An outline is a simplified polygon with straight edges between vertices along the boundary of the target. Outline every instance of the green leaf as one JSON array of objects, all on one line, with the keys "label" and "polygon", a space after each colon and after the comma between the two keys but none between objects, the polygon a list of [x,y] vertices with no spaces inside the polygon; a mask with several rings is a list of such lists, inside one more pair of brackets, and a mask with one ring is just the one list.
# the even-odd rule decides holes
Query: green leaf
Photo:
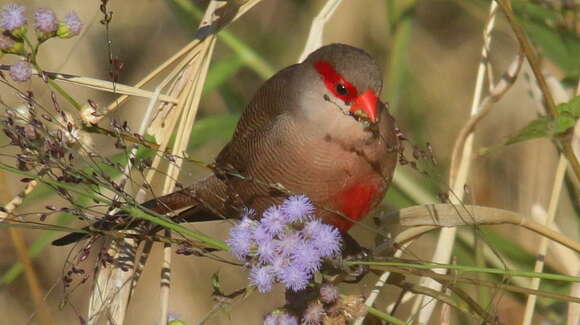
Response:
[{"label": "green leaf", "polygon": [[190,135],[191,139],[188,148],[189,152],[198,146],[210,140],[216,140],[214,139],[225,140],[231,138],[238,120],[239,120],[239,116],[234,114],[224,114],[220,115],[211,115],[198,120],[193,127]]},{"label": "green leaf", "polygon": [[541,117],[532,121],[525,127],[519,131],[516,135],[509,138],[504,144],[508,145],[532,139],[547,137],[549,133],[551,121],[545,117]]},{"label": "green leaf", "polygon": [[512,7],[515,13],[520,19],[525,20],[535,19],[538,20],[547,20],[553,22],[557,20],[560,15],[557,11],[544,6],[532,3],[528,0],[518,0],[512,2]]},{"label": "green leaf", "polygon": [[524,26],[530,39],[537,45],[545,56],[549,58],[563,70],[567,75],[567,77],[578,77],[580,74],[580,38],[576,35],[567,31],[559,31],[541,22],[533,21],[528,21],[524,22]]},{"label": "green leaf", "polygon": [[557,106],[557,111],[561,114],[568,114],[577,119],[580,117],[580,95],[578,95],[570,100],[569,102],[565,103],[563,103]]},{"label": "green leaf", "polygon": [[240,56],[229,56],[222,59],[213,64],[208,74],[203,90],[204,94],[206,94],[212,91],[220,86],[227,81],[243,66],[243,62]]}]

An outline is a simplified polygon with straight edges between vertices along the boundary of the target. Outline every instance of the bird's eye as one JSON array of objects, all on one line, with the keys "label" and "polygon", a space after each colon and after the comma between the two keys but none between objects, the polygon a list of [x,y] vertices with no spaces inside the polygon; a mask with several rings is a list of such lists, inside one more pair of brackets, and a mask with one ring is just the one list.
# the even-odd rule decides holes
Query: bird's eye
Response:
[{"label": "bird's eye", "polygon": [[342,96],[346,96],[348,95],[348,91],[344,84],[340,83],[336,85],[336,90],[338,94]]}]

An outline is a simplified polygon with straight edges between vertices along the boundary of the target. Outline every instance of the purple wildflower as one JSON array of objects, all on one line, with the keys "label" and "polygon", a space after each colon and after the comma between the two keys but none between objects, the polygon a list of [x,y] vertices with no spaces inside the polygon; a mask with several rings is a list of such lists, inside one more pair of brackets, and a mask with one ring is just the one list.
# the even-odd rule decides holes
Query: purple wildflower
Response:
[{"label": "purple wildflower", "polygon": [[291,258],[287,256],[275,255],[272,264],[274,273],[280,277],[280,274],[282,274],[283,270],[289,267],[292,263]]},{"label": "purple wildflower", "polygon": [[42,8],[37,10],[34,14],[34,21],[35,19],[34,25],[37,31],[44,33],[52,33],[56,31],[58,27],[58,23],[55,12],[51,9],[46,8]]},{"label": "purple wildflower", "polygon": [[9,31],[12,31],[26,24],[27,20],[24,14],[26,9],[24,6],[20,6],[16,4],[8,4],[4,6],[2,11],[0,11],[0,27]]},{"label": "purple wildflower", "polygon": [[264,293],[270,291],[272,287],[274,281],[274,277],[273,268],[270,266],[254,266],[250,272],[250,283],[256,286],[259,292]]},{"label": "purple wildflower", "polygon": [[83,26],[77,13],[73,11],[69,13],[64,17],[63,21],[69,28],[72,34],[75,36],[79,34]]},{"label": "purple wildflower", "polygon": [[299,291],[305,289],[308,283],[310,277],[309,273],[301,268],[294,265],[290,265],[289,267],[279,270],[278,275],[279,279],[286,287],[286,288],[290,289],[294,291]]},{"label": "purple wildflower", "polygon": [[279,315],[278,324],[281,325],[298,325],[298,319],[294,316],[291,315],[287,313],[283,313]]},{"label": "purple wildflower", "polygon": [[181,318],[182,318],[181,314],[173,312],[168,312],[167,319],[168,323],[175,321],[177,321]]},{"label": "purple wildflower", "polygon": [[259,246],[260,245],[267,242],[272,242],[273,238],[273,235],[266,229],[262,223],[256,227],[256,228],[254,232],[254,237]]},{"label": "purple wildflower", "polygon": [[340,253],[341,241],[341,236],[339,232],[335,227],[321,223],[317,228],[316,236],[316,240],[311,241],[312,245],[320,252],[321,257],[330,257],[335,256]]},{"label": "purple wildflower", "polygon": [[332,284],[328,283],[323,283],[325,284],[322,284],[319,290],[320,294],[320,299],[323,303],[330,304],[334,303],[335,302],[339,299],[339,292],[337,288],[337,287]]},{"label": "purple wildflower", "polygon": [[309,240],[316,240],[319,232],[321,231],[323,224],[321,220],[316,218],[314,218],[304,223],[303,229],[301,230],[301,234],[304,239]]},{"label": "purple wildflower", "polygon": [[256,211],[253,209],[243,208],[241,215],[242,219],[252,219],[255,215]]},{"label": "purple wildflower", "polygon": [[7,50],[12,47],[15,43],[13,39],[1,33],[0,34],[0,50]]},{"label": "purple wildflower", "polygon": [[261,220],[261,222],[265,229],[273,235],[276,235],[280,233],[285,229],[287,222],[287,217],[283,214],[281,209],[277,206],[272,206],[265,211]]},{"label": "purple wildflower", "polygon": [[294,195],[285,200],[281,208],[284,214],[288,216],[290,222],[302,221],[311,215],[314,211],[314,207],[312,203],[309,198],[303,195]]},{"label": "purple wildflower", "polygon": [[322,324],[323,317],[325,313],[324,307],[320,303],[316,302],[314,302],[309,304],[304,313],[301,325],[317,325]]},{"label": "purple wildflower", "polygon": [[11,77],[14,81],[20,82],[24,82],[29,80],[32,74],[32,68],[30,64],[26,61],[23,60],[11,65],[9,73]]},{"label": "purple wildflower", "polygon": [[[282,206],[272,206],[265,211],[259,221],[252,219],[254,212],[250,210],[244,211],[244,216],[240,223],[231,229],[229,238],[226,242],[234,255],[250,264],[254,265],[250,272],[250,282],[257,287],[260,292],[266,292],[271,290],[273,283],[281,281],[289,290],[300,291],[306,287],[313,273],[319,271],[322,264],[321,258],[336,255],[340,250],[340,235],[337,229],[331,226],[324,224],[313,216],[314,207],[308,198],[302,195],[295,195],[284,201]],[[290,221],[298,224],[289,225]]]},{"label": "purple wildflower", "polygon": [[78,15],[74,12],[69,12],[59,24],[57,31],[57,35],[61,38],[70,38],[80,34],[83,25],[82,24]]},{"label": "purple wildflower", "polygon": [[298,325],[298,320],[296,317],[289,314],[285,312],[277,311],[273,311],[275,312],[270,313],[265,317],[264,321],[264,325]]},{"label": "purple wildflower", "polygon": [[295,248],[292,257],[293,264],[300,268],[304,269],[306,272],[310,274],[319,270],[321,265],[321,257],[319,251],[309,244],[302,242]]},{"label": "purple wildflower", "polygon": [[277,253],[277,241],[272,240],[268,241],[258,242],[258,246],[257,250],[258,260],[263,263],[272,263],[274,260]]},{"label": "purple wildflower", "polygon": [[280,237],[280,241],[278,245],[278,249],[279,253],[283,256],[291,256],[295,251],[298,246],[302,241],[301,236],[296,232],[290,232]]},{"label": "purple wildflower", "polygon": [[226,242],[229,247],[231,252],[237,257],[241,259],[245,259],[248,255],[253,244],[253,229],[255,228],[256,222],[248,218],[244,218],[241,223],[233,227],[230,231],[230,238]]}]

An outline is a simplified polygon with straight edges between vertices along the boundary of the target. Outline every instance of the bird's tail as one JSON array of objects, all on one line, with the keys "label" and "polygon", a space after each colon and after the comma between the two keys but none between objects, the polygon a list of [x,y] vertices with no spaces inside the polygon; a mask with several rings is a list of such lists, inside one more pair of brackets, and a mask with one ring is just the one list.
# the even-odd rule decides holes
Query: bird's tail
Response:
[{"label": "bird's tail", "polygon": [[[186,209],[177,215],[176,222],[198,222],[205,221],[220,220],[224,218],[225,208],[226,185],[214,175],[210,175],[200,180],[191,186],[176,192],[154,199],[148,201],[142,204],[143,207],[160,214]],[[73,232],[53,241],[51,245],[58,246],[65,246],[90,237],[89,229],[93,229],[105,231],[115,229],[124,229],[133,228],[139,223],[134,220],[130,220],[124,223],[115,222],[110,220],[99,220],[89,227],[84,228],[82,232]],[[115,219],[126,217],[130,217],[123,211],[114,216]]]}]

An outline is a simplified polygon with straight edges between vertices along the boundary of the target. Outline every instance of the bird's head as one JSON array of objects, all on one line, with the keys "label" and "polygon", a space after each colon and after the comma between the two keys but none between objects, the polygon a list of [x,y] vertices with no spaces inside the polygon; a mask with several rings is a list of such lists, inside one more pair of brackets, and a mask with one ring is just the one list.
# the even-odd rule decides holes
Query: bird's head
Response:
[{"label": "bird's head", "polygon": [[338,108],[341,113],[350,115],[356,119],[373,124],[378,122],[381,108],[378,97],[382,89],[382,81],[380,69],[374,60],[363,50],[345,44],[332,44],[320,48],[309,55],[305,61],[301,63],[302,74],[298,82],[306,92],[306,97],[310,100],[322,100],[332,105],[303,105],[304,109],[311,110],[319,110],[315,112],[306,112],[310,115],[332,114],[332,111],[324,111],[325,107],[331,110]]}]

